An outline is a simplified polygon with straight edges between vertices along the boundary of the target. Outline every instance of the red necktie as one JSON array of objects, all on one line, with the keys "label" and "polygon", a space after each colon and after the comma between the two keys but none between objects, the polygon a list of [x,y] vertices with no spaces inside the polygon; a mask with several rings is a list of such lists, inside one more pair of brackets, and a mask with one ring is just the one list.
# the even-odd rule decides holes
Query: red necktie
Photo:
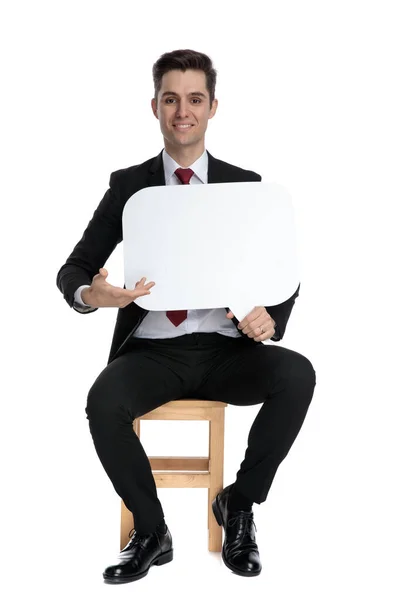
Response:
[{"label": "red necktie", "polygon": [[[187,317],[187,310],[178,310],[174,311],[167,311],[166,314],[170,321],[176,326],[180,325]],[[175,173],[179,179],[183,184],[189,184],[191,178],[194,173],[192,169],[188,168],[184,169],[185,168],[179,168],[175,170]]]}]

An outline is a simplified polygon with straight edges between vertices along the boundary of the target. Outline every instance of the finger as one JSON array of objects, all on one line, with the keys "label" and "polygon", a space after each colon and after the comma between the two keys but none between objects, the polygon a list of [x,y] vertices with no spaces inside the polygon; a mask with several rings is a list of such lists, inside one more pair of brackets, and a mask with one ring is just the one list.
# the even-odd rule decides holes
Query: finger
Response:
[{"label": "finger", "polygon": [[102,277],[106,278],[108,275],[108,271],[104,268],[100,268],[99,271],[99,273]]},{"label": "finger", "polygon": [[262,332],[258,333],[256,337],[255,336],[255,341],[263,341],[269,339],[273,336],[275,332],[275,328],[273,326],[273,322],[264,324],[261,326]]},{"label": "finger", "polygon": [[142,289],[149,289],[149,288],[154,286],[155,284],[155,282],[149,282],[149,283],[142,285]]},{"label": "finger", "polygon": [[[134,297],[135,299],[137,296],[138,289],[137,287],[133,290],[129,290],[120,288],[121,293],[122,295],[130,298]],[[150,288],[151,288],[156,284],[153,282],[149,282],[151,283],[147,284],[140,289],[143,291],[147,291],[147,293],[150,293]]]},{"label": "finger", "polygon": [[[137,281],[135,285],[143,285],[146,280],[146,277],[142,277],[139,281]],[[152,283],[154,283],[153,281]]]},{"label": "finger", "polygon": [[[238,327],[246,333],[252,329],[254,329],[254,324],[258,317],[260,316],[257,310],[258,308],[259,307],[254,307],[251,312],[247,314],[244,318],[238,325]],[[247,327],[246,331],[243,330],[246,328]]]},{"label": "finger", "polygon": [[261,327],[263,327],[265,332],[265,328],[259,320],[256,320],[249,323],[242,329],[243,333],[248,334],[252,334],[252,338],[253,337],[260,334],[261,332]]},{"label": "finger", "polygon": [[99,271],[99,273],[98,273],[93,277],[93,281],[98,281],[100,280],[105,281],[108,275],[108,272],[106,276]]},{"label": "finger", "polygon": [[250,325],[254,324],[257,320],[264,319],[266,314],[267,315],[269,316],[264,306],[255,306],[247,316],[243,319],[242,324],[246,325],[246,324]]},{"label": "finger", "polygon": [[138,282],[136,282],[135,287],[139,286],[143,286],[145,288],[149,286],[154,286],[155,284],[155,282],[153,281],[151,281],[146,284],[144,284],[144,282],[145,278],[141,278],[143,279]]},{"label": "finger", "polygon": [[247,319],[244,319],[238,326],[242,331],[243,333],[248,334],[252,331],[254,330],[254,323],[252,322],[248,322]]},{"label": "finger", "polygon": [[247,335],[252,339],[256,337],[256,336],[261,334],[261,331],[257,329],[258,330],[253,330],[248,333]]}]

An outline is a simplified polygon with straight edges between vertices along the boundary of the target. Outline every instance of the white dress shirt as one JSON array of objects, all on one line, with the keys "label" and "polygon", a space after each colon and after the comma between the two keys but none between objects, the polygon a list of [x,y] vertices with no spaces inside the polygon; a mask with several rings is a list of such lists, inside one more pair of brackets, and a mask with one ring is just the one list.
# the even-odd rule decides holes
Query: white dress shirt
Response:
[{"label": "white dress shirt", "polygon": [[[176,337],[196,332],[204,332],[217,333],[231,337],[242,337],[232,320],[227,318],[225,308],[217,308],[215,309],[195,309],[187,311],[187,317],[179,326],[175,326],[168,318],[165,311],[150,311],[133,334],[133,337],[158,339]],[[208,156],[206,150],[190,167],[194,172],[188,185],[208,183]],[[166,185],[183,185],[174,172],[178,168],[182,168],[164,149],[162,155]],[[78,287],[75,293],[75,301],[83,306],[88,307],[81,299],[81,291],[88,285]]]}]

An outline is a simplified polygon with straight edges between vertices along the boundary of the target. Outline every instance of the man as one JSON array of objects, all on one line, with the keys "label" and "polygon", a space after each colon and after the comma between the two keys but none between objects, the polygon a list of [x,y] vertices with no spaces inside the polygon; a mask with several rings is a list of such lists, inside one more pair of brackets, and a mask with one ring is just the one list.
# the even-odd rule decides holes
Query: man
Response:
[{"label": "man", "polygon": [[[147,186],[207,184],[240,181],[261,181],[260,175],[216,159],[205,148],[205,134],[208,122],[216,113],[218,102],[215,98],[216,72],[208,56],[191,50],[178,50],[162,55],[153,67],[155,93],[151,103],[153,113],[159,121],[165,145],[161,153],[141,164],[113,172],[110,178],[110,186],[95,212],[82,237],[58,273],[57,284],[68,304],[81,313],[92,312],[101,307],[119,307],[118,315],[107,366],[100,374],[89,391],[86,412],[96,451],[116,491],[134,515],[135,530],[118,563],[107,568],[103,574],[105,580],[114,583],[133,581],[145,576],[153,564],[160,565],[173,559],[172,537],[164,519],[149,461],[132,427],[134,419],[171,400],[190,397],[216,400],[236,405],[262,405],[249,433],[248,446],[235,481],[220,492],[213,501],[214,516],[224,530],[223,561],[234,573],[245,576],[258,575],[262,568],[255,537],[252,504],[264,502],[278,467],[287,454],[302,425],[312,398],[316,381],[313,366],[307,358],[286,348],[260,343],[267,339],[281,341],[300,286],[287,302],[271,307],[257,306],[239,323],[228,307],[208,310],[168,311],[146,311],[133,302],[138,297],[150,293],[156,282],[147,282],[144,276],[132,291],[109,285],[104,264],[122,237],[122,212],[125,202],[137,191]],[[263,271],[262,257],[254,257],[260,263],[260,276],[268,277]]]}]

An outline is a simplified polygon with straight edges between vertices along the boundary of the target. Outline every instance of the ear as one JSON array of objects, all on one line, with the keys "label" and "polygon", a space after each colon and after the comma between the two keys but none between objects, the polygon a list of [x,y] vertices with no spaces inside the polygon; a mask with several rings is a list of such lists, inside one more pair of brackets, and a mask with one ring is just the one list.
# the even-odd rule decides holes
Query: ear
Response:
[{"label": "ear", "polygon": [[209,119],[210,119],[215,115],[218,105],[218,100],[216,99],[214,99],[212,103],[211,110],[210,109]]},{"label": "ear", "polygon": [[154,97],[151,101],[151,105],[154,116],[158,119],[158,111],[156,101]]}]

